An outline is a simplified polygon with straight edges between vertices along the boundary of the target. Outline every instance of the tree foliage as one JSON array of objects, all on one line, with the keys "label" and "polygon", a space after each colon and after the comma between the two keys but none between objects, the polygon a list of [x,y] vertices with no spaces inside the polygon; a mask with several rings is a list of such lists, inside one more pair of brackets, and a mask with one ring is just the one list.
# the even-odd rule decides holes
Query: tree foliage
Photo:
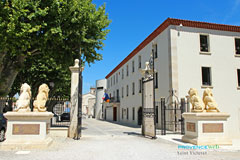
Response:
[{"label": "tree foliage", "polygon": [[32,58],[33,57],[28,57],[25,61],[23,70],[19,72],[16,79],[13,84],[11,91],[9,94],[10,97],[14,96],[18,91],[19,94],[19,89],[21,86],[22,82],[24,82],[28,83],[31,87],[32,93],[32,97],[35,98],[37,94],[39,86],[43,83],[46,83],[49,87],[50,88],[49,97],[59,96],[62,98],[69,98],[70,94],[71,80],[71,74],[69,68],[64,66],[64,65],[56,63],[54,58],[48,57],[41,57],[41,55],[37,55],[36,57]]},{"label": "tree foliage", "polygon": [[[0,83],[0,95],[4,95],[8,94],[13,83],[18,73],[24,69],[23,73],[31,72],[37,79],[49,80],[42,74],[44,70],[52,69],[50,65],[46,67],[46,63],[50,64],[55,64],[55,71],[66,71],[66,68],[73,63],[74,59],[79,57],[80,50],[82,51],[81,58],[83,62],[92,63],[96,60],[101,60],[102,56],[97,52],[104,46],[103,41],[109,31],[107,28],[110,22],[108,16],[105,12],[105,5],[101,6],[98,8],[93,4],[91,0],[1,0],[0,3]],[[39,65],[39,61],[46,62],[45,65]],[[29,65],[29,72],[25,66],[23,65]],[[22,80],[20,78],[16,80]]]}]

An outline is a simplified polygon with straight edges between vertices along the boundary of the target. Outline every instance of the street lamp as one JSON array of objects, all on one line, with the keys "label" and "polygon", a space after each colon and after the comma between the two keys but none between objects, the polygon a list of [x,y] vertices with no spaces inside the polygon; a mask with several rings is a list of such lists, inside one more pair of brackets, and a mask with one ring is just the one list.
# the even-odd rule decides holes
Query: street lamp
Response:
[{"label": "street lamp", "polygon": [[53,83],[55,82],[49,82],[49,86],[52,88],[53,88],[55,84]]},{"label": "street lamp", "polygon": [[80,51],[79,54],[80,52],[79,63],[79,75],[78,79],[79,77],[78,86],[78,113],[77,115],[78,119],[77,124],[77,128],[76,133],[74,138],[75,140],[79,140],[82,135],[81,129],[82,127],[82,79],[83,81],[82,73],[83,69],[84,69],[81,56],[82,56],[81,52],[81,48],[80,47]]}]

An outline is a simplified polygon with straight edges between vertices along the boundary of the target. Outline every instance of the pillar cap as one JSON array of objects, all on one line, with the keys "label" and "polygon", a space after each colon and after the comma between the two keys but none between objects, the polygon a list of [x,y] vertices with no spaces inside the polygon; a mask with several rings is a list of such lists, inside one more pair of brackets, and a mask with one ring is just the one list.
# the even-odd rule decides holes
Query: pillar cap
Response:
[{"label": "pillar cap", "polygon": [[79,67],[79,59],[75,59],[74,63],[75,62],[74,68],[75,67]]},{"label": "pillar cap", "polygon": [[69,68],[71,71],[72,72],[79,72],[79,59],[75,59],[74,64],[74,66],[70,66]]}]

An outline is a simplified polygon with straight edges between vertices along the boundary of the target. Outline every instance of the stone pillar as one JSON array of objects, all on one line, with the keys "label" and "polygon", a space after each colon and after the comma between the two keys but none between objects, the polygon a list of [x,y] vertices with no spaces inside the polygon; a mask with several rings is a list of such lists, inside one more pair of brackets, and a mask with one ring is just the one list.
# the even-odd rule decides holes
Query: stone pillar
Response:
[{"label": "stone pillar", "polygon": [[71,110],[70,117],[71,115],[70,121],[70,125],[68,131],[68,137],[72,138],[76,137],[74,136],[75,134],[77,129],[77,125],[78,117],[77,119],[78,109],[78,91],[79,73],[79,60],[77,59],[75,59],[75,65],[68,68],[71,70],[71,105]]}]

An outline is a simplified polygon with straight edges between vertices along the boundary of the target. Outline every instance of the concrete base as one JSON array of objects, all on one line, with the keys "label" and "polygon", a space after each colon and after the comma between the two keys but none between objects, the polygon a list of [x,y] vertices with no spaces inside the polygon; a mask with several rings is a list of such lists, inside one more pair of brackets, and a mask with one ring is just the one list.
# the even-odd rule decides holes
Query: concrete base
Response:
[{"label": "concrete base", "polygon": [[182,138],[182,141],[185,142],[191,143],[195,145],[232,145],[232,141],[226,134],[226,122],[230,115],[226,113],[183,113],[183,115],[185,122],[185,134]]},{"label": "concrete base", "polygon": [[68,135],[68,128],[64,127],[58,127],[54,128],[50,128],[50,136],[55,137],[67,137]]},{"label": "concrete base", "polygon": [[7,140],[1,143],[0,145],[0,149],[3,150],[23,150],[40,149],[45,149],[51,145],[53,141],[51,137],[49,137],[45,139],[40,141],[20,141],[22,140],[16,141],[7,141]]},{"label": "concrete base", "polygon": [[21,112],[23,113],[15,112],[7,112],[7,113],[3,115],[8,119],[7,123],[6,140],[0,145],[1,149],[13,149],[11,150],[18,149],[42,149],[48,147],[52,142],[52,138],[49,137],[50,127],[50,120],[53,116],[53,114],[49,112]]},{"label": "concrete base", "polygon": [[196,145],[217,145],[215,144],[220,145],[232,145],[232,143],[231,139],[227,138],[210,138],[206,139],[205,137],[205,139],[199,138],[188,136],[187,137],[186,135],[182,137],[182,141],[185,142],[186,142]]}]

